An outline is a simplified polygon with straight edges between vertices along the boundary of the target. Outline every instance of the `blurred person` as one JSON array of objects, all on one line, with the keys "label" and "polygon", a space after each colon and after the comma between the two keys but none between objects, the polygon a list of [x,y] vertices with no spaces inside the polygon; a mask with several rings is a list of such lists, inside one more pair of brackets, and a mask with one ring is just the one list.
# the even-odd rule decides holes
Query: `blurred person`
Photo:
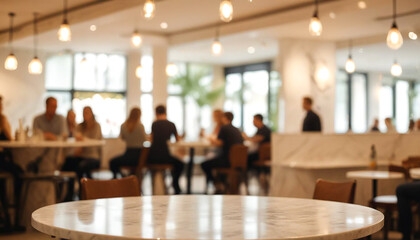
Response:
[{"label": "blurred person", "polygon": [[379,129],[379,121],[378,119],[374,119],[374,121],[373,126],[372,126],[370,131],[373,132],[377,132],[381,131]]},{"label": "blurred person", "polygon": [[416,121],[416,131],[420,131],[420,119]]},{"label": "blurred person", "polygon": [[393,127],[392,119],[390,118],[386,118],[384,121],[387,128],[387,133],[395,133],[397,132],[394,126]]},{"label": "blurred person", "polygon": [[70,137],[71,138],[75,136],[75,131],[77,126],[76,121],[76,117],[75,112],[71,109],[70,109],[67,114],[66,121],[67,125],[68,137]]},{"label": "blurred person", "polygon": [[307,111],[307,114],[304,120],[303,125],[302,131],[305,132],[321,132],[322,130],[321,122],[320,118],[312,109],[313,102],[312,98],[308,97],[304,97],[303,100],[302,106],[305,111]]},{"label": "blurred person", "polygon": [[213,120],[215,125],[213,131],[208,137],[210,139],[217,139],[217,137],[221,127],[222,127],[223,123],[222,118],[223,120],[223,114],[224,114],[222,110],[218,109],[217,109],[213,111]]},{"label": "blurred person", "polygon": [[46,100],[46,112],[36,117],[33,122],[33,131],[40,130],[44,133],[43,134],[45,140],[58,140],[59,137],[66,136],[67,134],[66,126],[66,122],[63,116],[56,114],[57,104],[57,100],[53,97],[48,97]]},{"label": "blurred person", "polygon": [[409,123],[408,132],[414,132],[415,130],[415,121],[412,119],[410,119]]},{"label": "blurred person", "polygon": [[[85,176],[91,179],[91,171],[100,167],[101,147],[84,147],[76,150],[74,156],[67,157],[62,167],[62,171],[73,171],[77,173],[78,178],[79,182],[81,178]],[[77,141],[82,141],[85,139],[90,139],[101,140],[102,138],[101,125],[96,121],[91,107],[85,107],[83,110],[83,122],[77,125],[76,130],[75,137]],[[69,201],[73,199],[74,187],[74,182],[69,180],[69,187],[68,192],[66,197],[66,201]]]},{"label": "blurred person", "polygon": [[172,184],[176,195],[181,193],[181,189],[179,185],[179,179],[184,167],[184,163],[170,154],[169,148],[167,143],[171,138],[173,136],[177,142],[180,140],[175,124],[167,120],[166,107],[162,105],[158,105],[155,110],[156,118],[152,125],[151,136],[151,145],[149,155],[147,161],[148,164],[169,164],[173,165],[172,176],[173,180]]},{"label": "blurred person", "polygon": [[256,114],[253,119],[253,123],[257,130],[256,134],[252,137],[248,137],[245,133],[242,133],[244,139],[253,143],[258,144],[258,146],[257,151],[251,152],[248,157],[248,167],[252,166],[252,162],[257,161],[259,158],[259,154],[258,150],[261,143],[267,143],[271,142],[271,129],[264,124],[263,120],[263,116],[260,114]]},{"label": "blurred person", "polygon": [[[212,139],[211,142],[214,145],[222,147],[222,151],[220,155],[215,158],[211,160],[206,161],[201,164],[202,169],[206,176],[206,183],[215,182],[215,178],[212,172],[213,169],[219,167],[230,167],[229,154],[230,149],[233,145],[238,144],[243,144],[243,138],[241,132],[237,128],[232,125],[232,122],[234,117],[231,112],[225,112],[222,119],[224,125],[220,129],[217,139]],[[220,186],[216,186],[217,191],[221,191]]]},{"label": "blurred person", "polygon": [[417,182],[406,183],[399,185],[396,190],[398,211],[398,229],[403,235],[402,240],[411,240],[412,238],[413,217],[412,214],[412,201],[420,202],[420,182],[416,181]]},{"label": "blurred person", "polygon": [[[14,220],[15,226],[15,230],[23,230],[23,227],[18,227],[19,222],[20,208],[20,200],[22,184],[22,180],[20,176],[23,172],[22,168],[18,165],[13,162],[12,155],[9,151],[0,148],[0,171],[9,172],[13,177],[13,183],[14,205],[16,206]],[[0,95],[0,141],[12,141],[11,127],[7,118],[3,113],[3,99]],[[7,186],[5,180],[0,180],[0,187],[1,189],[0,194],[4,194],[3,199],[8,199],[6,195],[6,190]],[[6,229],[11,229],[11,222],[8,213],[7,213],[5,225]]]},{"label": "blurred person", "polygon": [[145,129],[143,125],[140,121],[141,117],[141,109],[136,107],[131,109],[129,116],[125,122],[121,126],[120,131],[120,135],[121,139],[125,141],[126,145],[126,149],[125,153],[121,156],[114,158],[109,163],[110,169],[113,173],[113,178],[117,178],[117,174],[120,173],[120,166],[137,166],[140,157],[144,142],[146,141],[146,136]]}]

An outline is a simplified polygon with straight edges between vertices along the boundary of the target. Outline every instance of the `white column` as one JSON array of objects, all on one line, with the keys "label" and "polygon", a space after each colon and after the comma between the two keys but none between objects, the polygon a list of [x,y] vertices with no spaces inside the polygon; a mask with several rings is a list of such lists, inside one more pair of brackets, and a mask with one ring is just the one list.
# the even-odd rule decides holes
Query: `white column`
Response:
[{"label": "white column", "polygon": [[137,52],[129,52],[127,56],[127,115],[132,107],[139,107],[140,103],[140,98],[141,94],[140,87],[140,79],[137,78],[135,73],[136,69],[140,64],[141,59],[141,55],[140,52],[136,51]]},{"label": "white column", "polygon": [[[281,125],[280,129],[284,129],[285,133],[294,133],[301,132],[303,121],[306,114],[302,108],[302,98],[306,96],[312,97],[314,101],[313,110],[318,113],[321,118],[323,131],[325,133],[330,133],[334,132],[335,85],[335,73],[336,69],[335,50],[335,44],[332,42],[316,41],[295,39],[285,39],[279,41],[279,53],[276,67],[281,76],[283,84],[281,95],[283,97],[282,102],[284,103],[283,128]],[[327,74],[322,78],[317,77],[317,73],[322,69],[326,70]]]},{"label": "white column", "polygon": [[369,112],[368,119],[368,129],[371,129],[370,128],[373,123],[374,119],[379,119],[379,113],[380,95],[380,91],[382,84],[383,74],[381,73],[368,73],[368,114]]},{"label": "white column", "polygon": [[168,96],[167,89],[167,83],[168,78],[166,74],[167,58],[167,53],[168,49],[167,45],[160,45],[156,46],[153,46],[152,54],[153,56],[153,102],[155,106],[162,104],[166,106],[167,96]]},{"label": "white column", "polygon": [[[214,89],[217,89],[223,86],[224,86],[225,83],[224,66],[218,65],[213,65],[213,80],[212,84]],[[212,105],[213,109],[223,109],[225,96],[224,93],[223,93],[219,99]]]}]

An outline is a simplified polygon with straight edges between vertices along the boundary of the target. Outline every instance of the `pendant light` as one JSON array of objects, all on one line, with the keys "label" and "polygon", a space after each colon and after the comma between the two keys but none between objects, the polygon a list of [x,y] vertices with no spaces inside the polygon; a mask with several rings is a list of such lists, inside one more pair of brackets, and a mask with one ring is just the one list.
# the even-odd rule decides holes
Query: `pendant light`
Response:
[{"label": "pendant light", "polygon": [[63,21],[58,31],[58,39],[61,41],[66,42],[71,41],[71,31],[67,18],[67,0],[63,0],[64,5],[63,16]]},{"label": "pendant light", "polygon": [[143,75],[143,67],[140,65],[136,67],[135,73],[137,78],[142,79]]},{"label": "pendant light", "polygon": [[219,8],[219,12],[221,20],[225,22],[230,22],[233,18],[233,6],[231,0],[221,0],[220,6]]},{"label": "pendant light", "polygon": [[221,55],[222,51],[223,51],[223,47],[220,41],[219,40],[219,29],[216,29],[216,36],[213,43],[212,44],[212,48],[211,46],[212,53],[214,56],[218,56]]},{"label": "pendant light", "polygon": [[156,4],[155,6],[154,0],[146,0],[146,1],[143,8],[143,14],[146,19],[152,19],[154,17],[156,9]]},{"label": "pendant light", "polygon": [[178,74],[178,67],[173,63],[169,63],[171,64],[168,64],[166,68],[166,72],[167,76],[172,77],[173,77]]},{"label": "pendant light", "polygon": [[355,72],[356,67],[353,59],[352,58],[352,53],[351,55],[352,47],[352,43],[350,40],[349,49],[349,55],[347,60],[346,61],[345,68],[346,72],[350,74]]},{"label": "pendant light", "polygon": [[11,53],[8,55],[5,61],[4,66],[6,70],[8,70],[12,71],[16,70],[18,66],[18,62],[17,59],[13,53],[13,48],[12,44],[13,40],[13,18],[15,15],[15,13],[11,12],[9,14],[10,19],[9,38],[9,44]]},{"label": "pendant light", "polygon": [[322,34],[322,30],[323,30],[322,24],[318,16],[318,0],[315,0],[315,10],[313,15],[310,21],[309,27],[309,31],[312,36],[319,36]]},{"label": "pendant light", "polygon": [[393,0],[393,22],[391,28],[388,33],[387,38],[387,44],[389,48],[396,50],[400,48],[403,44],[403,38],[399,30],[398,29],[396,22],[396,0]]},{"label": "pendant light", "polygon": [[397,61],[395,61],[391,68],[391,72],[390,70],[392,76],[397,77],[401,76],[402,72],[402,68],[400,64],[399,65]]},{"label": "pendant light", "polygon": [[28,70],[30,74],[38,75],[42,73],[43,67],[41,61],[38,59],[37,54],[37,33],[38,35],[37,26],[37,13],[34,13],[34,20],[33,24],[34,30],[34,39],[33,37],[34,43],[34,57],[31,61],[28,66]]},{"label": "pendant light", "polygon": [[139,32],[137,30],[132,34],[131,41],[132,46],[138,48],[142,43],[142,38]]}]

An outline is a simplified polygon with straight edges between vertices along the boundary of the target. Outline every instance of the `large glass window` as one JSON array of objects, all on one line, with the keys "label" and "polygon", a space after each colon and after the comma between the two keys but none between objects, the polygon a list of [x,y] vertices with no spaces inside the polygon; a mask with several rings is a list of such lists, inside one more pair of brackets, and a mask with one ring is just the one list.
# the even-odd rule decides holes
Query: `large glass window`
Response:
[{"label": "large glass window", "polygon": [[91,106],[97,121],[101,124],[102,134],[106,137],[116,137],[119,135],[120,125],[124,122],[126,114],[126,58],[121,55],[115,55],[83,53],[77,53],[75,54],[66,54],[49,57],[46,63],[46,86],[47,92],[44,97],[53,96],[57,98],[58,102],[57,112],[65,116],[68,110],[73,109],[76,114],[76,121],[80,123],[83,119],[82,113],[84,106]]}]

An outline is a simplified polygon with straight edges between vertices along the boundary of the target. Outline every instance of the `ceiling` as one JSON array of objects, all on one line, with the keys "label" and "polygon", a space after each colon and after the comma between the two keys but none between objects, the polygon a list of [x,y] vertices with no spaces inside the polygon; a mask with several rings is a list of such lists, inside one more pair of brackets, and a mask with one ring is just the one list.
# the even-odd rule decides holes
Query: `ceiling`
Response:
[{"label": "ceiling", "polygon": [[[154,19],[148,21],[141,17],[142,1],[136,0],[124,0],[124,2],[135,1],[135,6],[91,19],[72,24],[72,43],[62,43],[57,40],[55,26],[39,35],[40,48],[52,52],[66,50],[90,52],[125,52],[133,50],[129,43],[129,38],[134,29],[138,29],[144,34],[144,48],[158,44],[170,44],[169,59],[173,61],[190,61],[217,64],[232,65],[263,60],[272,59],[278,54],[277,41],[282,38],[312,38],[308,32],[308,21],[313,11],[312,0],[255,0],[251,3],[246,0],[233,0],[235,12],[234,21],[228,24],[221,23],[218,14],[219,0],[156,0],[157,12]],[[396,54],[403,64],[407,64],[404,73],[415,72],[419,64],[415,52],[420,52],[419,42],[411,42],[405,34],[405,43],[399,51],[390,51],[385,44],[386,35],[392,20],[377,20],[377,18],[388,16],[392,13],[392,0],[366,0],[367,8],[362,10],[357,7],[358,0],[326,0],[320,7],[320,15],[324,28],[323,35],[315,40],[335,41],[340,48],[346,47],[349,39],[354,39],[357,50],[361,46],[364,50],[363,55],[354,57],[360,69],[380,71],[388,70]],[[31,21],[34,9],[42,15],[58,13],[62,10],[62,2],[58,0],[37,0],[37,5],[33,7],[33,0],[0,0],[1,9],[17,11],[16,25]],[[416,31],[420,35],[420,14],[398,18],[398,25],[403,32]],[[211,56],[210,47],[216,27],[220,27],[221,37],[225,52],[219,57]],[[420,0],[398,0],[398,14],[420,9]],[[117,4],[117,0],[68,0],[70,6],[74,7],[83,4],[95,2],[109,2]],[[25,37],[16,41],[15,46],[28,49],[32,43],[32,37]],[[8,25],[7,12],[0,12],[0,29],[6,30]],[[339,49],[337,53],[338,64],[344,63],[347,55],[347,49]],[[167,22],[169,27],[165,29],[160,28],[160,22]],[[93,23],[98,27],[94,33],[88,29]],[[255,53],[249,54],[246,49],[251,46],[255,48]],[[73,14],[78,15],[77,11],[70,13],[69,19]],[[335,18],[331,18],[332,12]]]}]

